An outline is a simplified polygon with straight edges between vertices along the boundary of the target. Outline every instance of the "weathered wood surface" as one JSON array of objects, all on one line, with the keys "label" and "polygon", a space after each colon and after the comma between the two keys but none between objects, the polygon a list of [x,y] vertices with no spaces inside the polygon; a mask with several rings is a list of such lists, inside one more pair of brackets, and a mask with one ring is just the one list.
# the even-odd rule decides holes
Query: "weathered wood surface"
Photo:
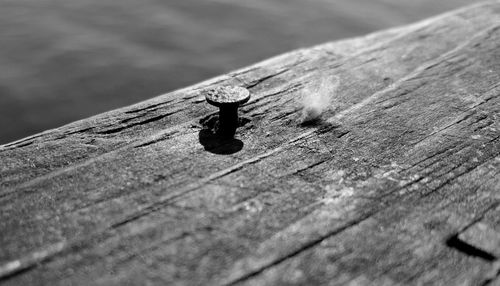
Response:
[{"label": "weathered wood surface", "polygon": [[[362,37],[295,51],[206,82],[52,130],[0,147],[0,283],[7,285],[149,285],[232,285],[326,284],[383,285],[404,284],[499,285],[500,281],[500,2],[494,0],[415,24]],[[237,139],[215,150],[204,137],[202,123],[218,111],[204,102],[200,88],[222,84],[245,86],[252,92],[252,99],[240,109],[245,125],[239,129]],[[321,124],[301,126],[299,122],[302,95],[324,77],[338,76],[339,86]]]}]

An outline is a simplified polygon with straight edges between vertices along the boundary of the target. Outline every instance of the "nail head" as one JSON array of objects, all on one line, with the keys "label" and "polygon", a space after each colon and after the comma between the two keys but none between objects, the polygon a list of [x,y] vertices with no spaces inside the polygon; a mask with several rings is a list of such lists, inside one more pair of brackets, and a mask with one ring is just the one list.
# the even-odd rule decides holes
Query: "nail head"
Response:
[{"label": "nail head", "polygon": [[208,103],[215,106],[219,107],[231,105],[235,105],[237,106],[246,102],[250,99],[250,93],[247,88],[236,86],[217,86],[219,87],[210,88],[205,91],[205,96]]}]

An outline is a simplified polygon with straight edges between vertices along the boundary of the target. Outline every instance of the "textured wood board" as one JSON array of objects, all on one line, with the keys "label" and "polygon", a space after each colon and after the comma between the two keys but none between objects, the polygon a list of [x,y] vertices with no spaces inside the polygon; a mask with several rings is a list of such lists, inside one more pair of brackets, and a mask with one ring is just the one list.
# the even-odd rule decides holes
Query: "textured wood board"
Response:
[{"label": "textured wood board", "polygon": [[[169,284],[190,285],[223,284],[275,285],[280,284],[414,284],[485,285],[499,280],[500,186],[500,3],[495,1],[469,7],[412,25],[366,36],[295,51],[220,77],[137,104],[89,118],[0,147],[0,280],[4,285]],[[245,86],[252,92],[252,99],[240,109],[243,122],[236,139],[217,148],[212,146],[219,141],[205,137],[203,124],[218,111],[204,102],[203,87],[224,84]],[[331,103],[318,124],[301,125],[301,98],[325,79],[338,77],[339,86],[331,95]]]}]

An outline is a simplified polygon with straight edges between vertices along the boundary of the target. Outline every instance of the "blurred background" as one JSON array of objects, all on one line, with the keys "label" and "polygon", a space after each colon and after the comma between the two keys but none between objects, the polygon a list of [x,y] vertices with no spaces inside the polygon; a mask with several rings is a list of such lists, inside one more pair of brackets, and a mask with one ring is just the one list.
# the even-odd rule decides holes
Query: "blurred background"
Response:
[{"label": "blurred background", "polygon": [[88,116],[133,103],[189,85],[289,50],[343,38],[361,35],[377,30],[408,23],[474,2],[470,0],[237,0],[0,0],[0,144],[5,143]]}]

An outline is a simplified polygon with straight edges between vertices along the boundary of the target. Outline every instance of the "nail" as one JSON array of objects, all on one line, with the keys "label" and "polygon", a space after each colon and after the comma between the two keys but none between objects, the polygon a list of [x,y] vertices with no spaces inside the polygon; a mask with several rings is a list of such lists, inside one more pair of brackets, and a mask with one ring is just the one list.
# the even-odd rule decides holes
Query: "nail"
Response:
[{"label": "nail", "polygon": [[206,90],[206,99],[209,104],[219,107],[219,124],[217,133],[225,137],[233,137],[239,124],[238,113],[238,107],[250,99],[250,93],[246,88],[235,86],[217,86],[219,87],[211,88]]}]

